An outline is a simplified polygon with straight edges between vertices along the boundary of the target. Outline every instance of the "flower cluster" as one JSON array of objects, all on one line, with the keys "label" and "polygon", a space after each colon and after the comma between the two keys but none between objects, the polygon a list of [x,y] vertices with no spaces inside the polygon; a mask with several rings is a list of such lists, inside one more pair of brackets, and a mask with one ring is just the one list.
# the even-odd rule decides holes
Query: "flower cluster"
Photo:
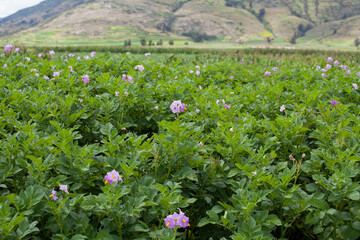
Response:
[{"label": "flower cluster", "polygon": [[181,100],[177,100],[179,101],[173,101],[173,102],[170,106],[170,108],[173,113],[177,113],[184,112],[184,110],[187,110],[185,106],[185,103],[182,103]]},{"label": "flower cluster", "polygon": [[164,220],[165,221],[165,225],[169,228],[174,228],[175,226],[179,226],[183,228],[190,226],[189,222],[189,218],[182,212],[180,208],[177,209],[181,212],[179,214],[175,212],[171,215],[167,216]]},{"label": "flower cluster", "polygon": [[[56,196],[56,192],[54,188],[53,188],[51,192],[51,195],[49,197],[53,199],[55,201],[57,201],[58,197]],[[66,185],[60,185],[60,190],[68,194],[69,194],[68,190],[68,186]]]},{"label": "flower cluster", "polygon": [[116,170],[112,170],[112,171],[107,173],[107,175],[105,175],[105,184],[110,183],[112,183],[118,181],[123,181],[122,178]]},{"label": "flower cluster", "polygon": [[9,44],[4,46],[4,50],[5,52],[9,52],[13,50],[13,46]]},{"label": "flower cluster", "polygon": [[131,83],[133,83],[133,78],[129,75],[123,74],[122,77],[122,79],[124,82],[129,81]]},{"label": "flower cluster", "polygon": [[271,72],[266,71],[264,75],[265,76],[271,76]]},{"label": "flower cluster", "polygon": [[144,66],[142,65],[137,65],[137,67],[136,65],[134,69],[136,70],[140,70],[138,71],[142,72],[144,71]]}]

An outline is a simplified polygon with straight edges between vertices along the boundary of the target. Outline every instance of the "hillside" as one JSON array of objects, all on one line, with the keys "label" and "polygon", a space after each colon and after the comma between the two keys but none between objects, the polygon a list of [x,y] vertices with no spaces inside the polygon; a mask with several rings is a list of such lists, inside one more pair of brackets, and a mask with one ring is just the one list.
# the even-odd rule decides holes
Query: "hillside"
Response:
[{"label": "hillside", "polygon": [[0,20],[0,34],[3,39],[31,44],[86,44],[94,41],[99,44],[116,43],[122,42],[128,38],[138,42],[141,38],[157,40],[159,39],[190,40],[216,39],[221,41],[238,42],[252,42],[263,41],[272,39],[276,41],[287,41],[295,35],[299,42],[314,41],[351,41],[360,35],[360,0],[120,0],[46,0],[36,6],[24,9],[12,15]]}]

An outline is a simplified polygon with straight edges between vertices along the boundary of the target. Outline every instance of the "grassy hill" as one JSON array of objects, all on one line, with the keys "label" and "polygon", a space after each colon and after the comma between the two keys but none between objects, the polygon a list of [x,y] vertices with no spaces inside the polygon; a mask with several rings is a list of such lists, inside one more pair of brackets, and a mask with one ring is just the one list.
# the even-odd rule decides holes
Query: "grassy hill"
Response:
[{"label": "grassy hill", "polygon": [[171,39],[182,44],[187,41],[215,40],[222,42],[236,42],[263,43],[269,40],[280,43],[288,42],[293,37],[297,43],[319,43],[334,42],[350,44],[360,35],[360,0],[120,0],[47,0],[31,8],[24,9],[10,16],[0,20],[0,42],[13,41],[31,45],[63,45],[86,44],[119,45],[128,39],[132,39],[133,45],[140,45],[140,39],[151,39],[154,43],[160,39],[167,40]]}]

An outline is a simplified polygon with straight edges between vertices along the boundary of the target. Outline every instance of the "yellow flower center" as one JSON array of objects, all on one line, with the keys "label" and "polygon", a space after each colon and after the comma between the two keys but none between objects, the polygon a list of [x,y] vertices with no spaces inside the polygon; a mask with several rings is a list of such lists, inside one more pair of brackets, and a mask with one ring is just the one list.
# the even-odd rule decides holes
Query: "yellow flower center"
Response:
[{"label": "yellow flower center", "polygon": [[53,197],[53,194],[52,194],[48,197]]},{"label": "yellow flower center", "polygon": [[188,225],[189,226],[190,226],[189,222]]},{"label": "yellow flower center", "polygon": [[187,110],[187,108],[184,108],[184,110]]},{"label": "yellow flower center", "polygon": [[169,222],[165,225],[168,226],[170,225],[170,222]]},{"label": "yellow flower center", "polygon": [[174,218],[175,221],[177,221],[177,218]]},{"label": "yellow flower center", "polygon": [[106,185],[108,182],[108,180],[106,180],[105,183]]},{"label": "yellow flower center", "polygon": [[186,222],[183,218],[182,222],[185,223]]},{"label": "yellow flower center", "polygon": [[112,178],[115,178],[115,175],[112,175]]}]

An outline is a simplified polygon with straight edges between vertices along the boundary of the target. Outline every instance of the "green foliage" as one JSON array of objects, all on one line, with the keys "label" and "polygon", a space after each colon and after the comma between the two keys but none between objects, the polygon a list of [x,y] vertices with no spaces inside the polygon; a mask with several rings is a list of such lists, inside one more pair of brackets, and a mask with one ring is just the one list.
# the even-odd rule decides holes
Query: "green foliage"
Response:
[{"label": "green foliage", "polygon": [[[315,65],[326,66],[326,58],[310,55],[312,51],[298,51],[303,54],[280,57],[282,52],[267,49],[257,53],[274,54],[278,57],[265,57],[250,51],[248,56],[198,55],[173,55],[137,55],[127,48],[131,55],[100,53],[89,59],[71,57],[58,51],[52,58],[46,51],[42,58],[26,53],[0,55],[1,73],[0,84],[0,239],[280,239],[357,239],[360,234],[360,186],[359,182],[360,120],[360,95],[352,84],[357,82],[358,60],[356,52],[335,59],[352,68],[350,73],[335,65],[327,71],[328,77],[324,79]],[[175,231],[164,226],[164,218],[174,212],[179,208],[190,218],[190,226]],[[104,175],[113,170],[118,171],[124,180],[105,184]],[[176,99],[186,104],[186,111],[175,114],[171,112],[170,105]],[[69,194],[59,189],[60,185],[68,185]],[[90,83],[84,84],[82,75],[90,76]],[[264,76],[264,71],[272,71],[272,76]],[[133,69],[142,64],[144,71]],[[126,75],[134,78],[132,83],[127,80]],[[58,199],[53,201],[53,188]],[[53,73],[60,71],[61,75],[53,77]],[[24,57],[32,58],[28,63]],[[334,99],[340,103],[331,104]],[[279,111],[284,104],[285,111]]]}]

